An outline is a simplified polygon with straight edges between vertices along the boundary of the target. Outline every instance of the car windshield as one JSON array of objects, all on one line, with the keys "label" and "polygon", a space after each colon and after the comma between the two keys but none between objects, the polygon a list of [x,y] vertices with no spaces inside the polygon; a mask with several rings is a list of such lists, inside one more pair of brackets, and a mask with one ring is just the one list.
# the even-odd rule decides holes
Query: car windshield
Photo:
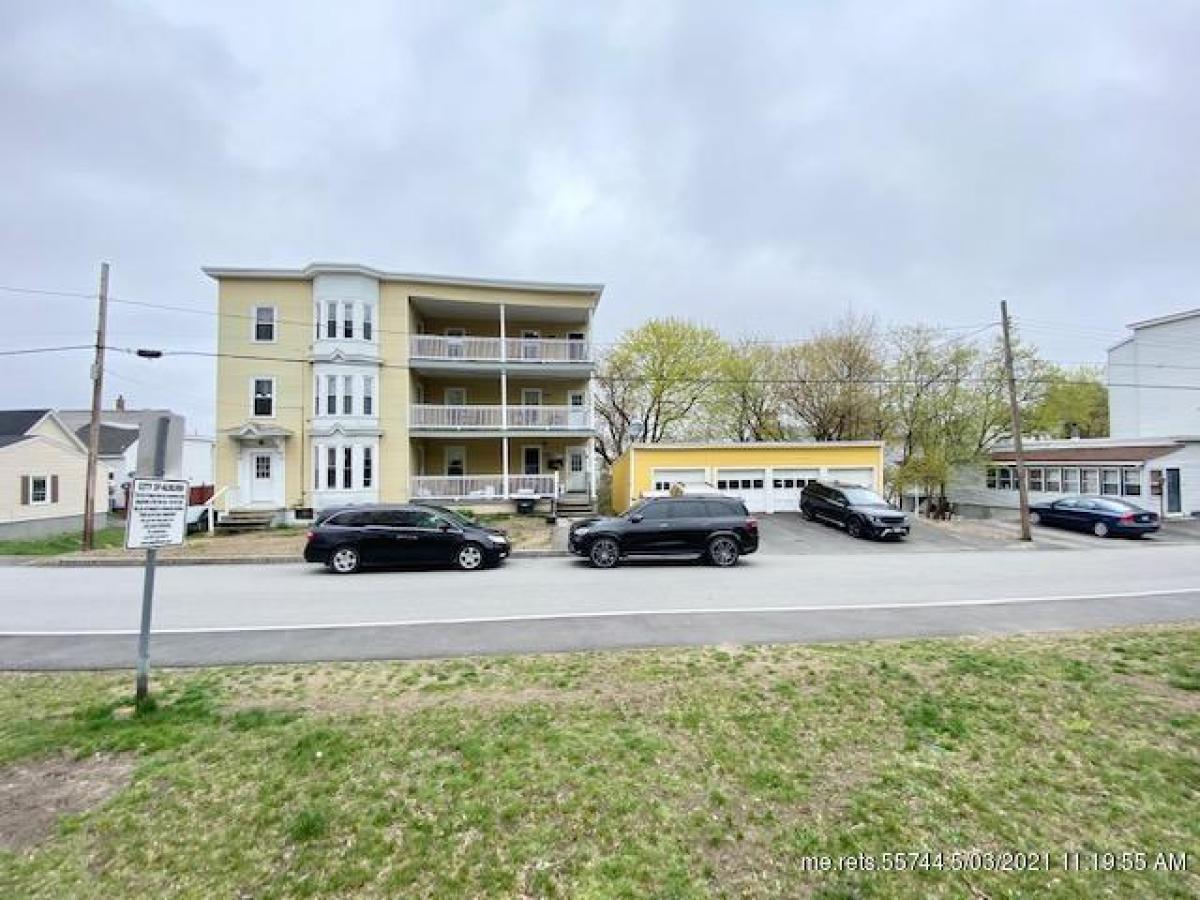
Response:
[{"label": "car windshield", "polygon": [[843,491],[849,502],[854,505],[888,505],[885,499],[873,491],[863,488],[848,488]]}]

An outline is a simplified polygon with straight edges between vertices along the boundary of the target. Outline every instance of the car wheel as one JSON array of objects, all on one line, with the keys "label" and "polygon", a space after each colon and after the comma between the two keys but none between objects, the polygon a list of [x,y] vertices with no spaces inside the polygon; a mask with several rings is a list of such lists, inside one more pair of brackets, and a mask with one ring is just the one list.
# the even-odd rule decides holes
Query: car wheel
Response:
[{"label": "car wheel", "polygon": [[475,543],[469,542],[463,544],[457,552],[455,559],[458,568],[467,571],[477,570],[483,566],[485,558],[481,547]]},{"label": "car wheel", "polygon": [[610,538],[599,538],[593,542],[589,550],[588,556],[591,563],[594,567],[605,569],[615,567],[619,559],[619,548],[616,541]]},{"label": "car wheel", "polygon": [[1099,521],[1093,525],[1092,532],[1098,537],[1103,538],[1108,536],[1110,532],[1109,526],[1105,522]]},{"label": "car wheel", "polygon": [[730,567],[737,563],[739,556],[739,548],[735,540],[725,535],[714,539],[709,543],[707,556],[710,562],[719,567]]},{"label": "car wheel", "polygon": [[344,546],[336,549],[330,557],[328,566],[331,571],[337,574],[351,574],[359,570],[361,563],[359,552],[354,547]]},{"label": "car wheel", "polygon": [[1037,512],[1032,512],[1030,515],[1031,524],[1036,526],[1041,525],[1041,515]]},{"label": "car wheel", "polygon": [[847,532],[851,538],[860,538],[864,536],[864,532],[861,520],[856,517],[852,517],[847,524]]}]

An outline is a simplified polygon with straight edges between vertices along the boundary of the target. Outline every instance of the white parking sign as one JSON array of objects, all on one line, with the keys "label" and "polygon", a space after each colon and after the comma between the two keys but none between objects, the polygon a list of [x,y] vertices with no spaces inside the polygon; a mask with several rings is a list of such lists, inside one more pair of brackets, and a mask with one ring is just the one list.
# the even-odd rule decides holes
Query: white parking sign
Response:
[{"label": "white parking sign", "polygon": [[151,549],[184,543],[189,489],[188,481],[161,479],[134,479],[129,503],[125,545],[128,549]]}]

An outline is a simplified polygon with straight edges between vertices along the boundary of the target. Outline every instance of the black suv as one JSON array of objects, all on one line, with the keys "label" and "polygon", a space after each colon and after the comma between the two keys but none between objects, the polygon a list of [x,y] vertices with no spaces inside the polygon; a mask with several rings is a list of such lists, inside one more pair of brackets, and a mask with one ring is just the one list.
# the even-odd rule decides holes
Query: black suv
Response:
[{"label": "black suv", "polygon": [[693,555],[723,567],[734,566],[740,555],[754,553],[758,547],[758,524],[740,500],[714,496],[646,499],[636,504],[621,516],[582,520],[571,527],[568,541],[569,549],[574,553],[588,558],[593,566],[606,569],[615,566],[622,556],[639,554],[652,555]]},{"label": "black suv", "polygon": [[800,511],[807,520],[817,520],[845,528],[849,536],[874,538],[893,537],[901,538],[908,535],[910,527],[907,515],[890,504],[874,491],[858,485],[829,482],[811,481],[801,491]]},{"label": "black suv", "polygon": [[321,518],[309,533],[304,555],[305,561],[324,564],[335,573],[348,574],[369,566],[390,566],[451,564],[467,571],[497,564],[509,554],[509,542],[504,531],[485,527],[456,513],[418,505],[366,505],[339,510]]}]

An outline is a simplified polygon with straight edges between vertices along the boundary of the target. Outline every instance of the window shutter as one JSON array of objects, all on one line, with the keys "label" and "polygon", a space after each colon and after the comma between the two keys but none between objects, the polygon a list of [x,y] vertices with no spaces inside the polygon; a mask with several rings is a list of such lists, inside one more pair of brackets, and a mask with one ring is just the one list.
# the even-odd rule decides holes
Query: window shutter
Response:
[{"label": "window shutter", "polygon": [[20,489],[21,505],[29,505],[30,501],[30,476],[21,476],[20,481],[21,485]]},{"label": "window shutter", "polygon": [[50,481],[50,499],[51,503],[58,503],[59,499],[59,476],[56,474],[51,476]]}]

